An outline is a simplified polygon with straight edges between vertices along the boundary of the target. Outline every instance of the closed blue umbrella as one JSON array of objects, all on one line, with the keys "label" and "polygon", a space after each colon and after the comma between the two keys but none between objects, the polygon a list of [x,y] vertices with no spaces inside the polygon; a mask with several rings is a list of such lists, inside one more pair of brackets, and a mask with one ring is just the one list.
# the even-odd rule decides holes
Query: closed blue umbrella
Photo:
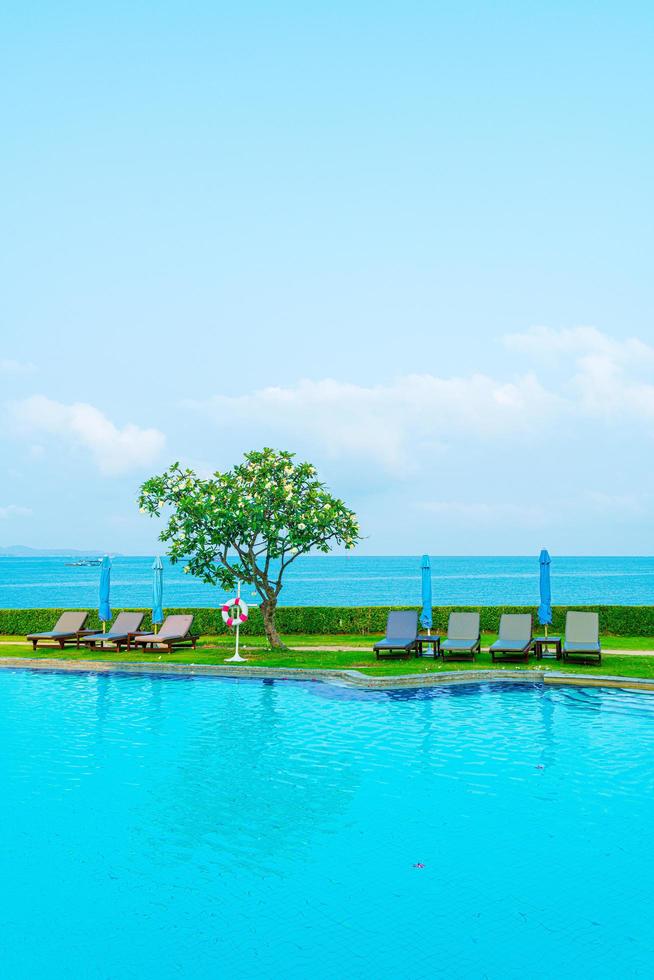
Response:
[{"label": "closed blue umbrella", "polygon": [[547,550],[542,550],[539,557],[540,571],[540,605],[538,611],[538,618],[540,625],[545,626],[545,634],[547,637],[547,626],[552,623],[551,591],[550,578],[550,567],[551,561],[550,556]]},{"label": "closed blue umbrella", "polygon": [[163,565],[161,557],[157,556],[154,561],[153,566],[153,588],[152,611],[152,622],[155,627],[161,624],[164,618],[163,611]]},{"label": "closed blue umbrella", "polygon": [[98,609],[99,617],[103,625],[103,632],[105,631],[107,622],[111,619],[110,596],[111,561],[109,557],[105,555],[102,560],[100,573],[99,594],[99,605]]},{"label": "closed blue umbrella", "polygon": [[422,627],[429,631],[432,626],[432,588],[430,559],[428,555],[423,555],[421,563],[422,605],[420,620]]}]

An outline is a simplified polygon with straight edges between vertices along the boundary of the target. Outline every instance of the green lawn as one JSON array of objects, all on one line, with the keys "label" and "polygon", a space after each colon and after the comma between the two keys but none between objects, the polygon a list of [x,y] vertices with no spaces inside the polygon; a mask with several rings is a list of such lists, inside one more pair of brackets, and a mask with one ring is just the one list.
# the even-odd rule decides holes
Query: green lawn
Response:
[{"label": "green lawn", "polygon": [[[312,669],[357,669],[371,675],[384,676],[484,669],[500,669],[504,666],[519,669],[537,668],[575,673],[654,678],[654,638],[603,637],[604,649],[651,650],[653,656],[608,655],[600,666],[551,660],[537,661],[532,657],[528,664],[493,664],[487,651],[477,655],[474,662],[435,661],[431,658],[408,658],[376,660],[371,649],[373,639],[359,636],[292,636],[285,639],[294,646],[311,646],[311,650],[290,649],[276,653],[267,649],[264,638],[248,638],[241,649],[250,664],[255,666],[307,668]],[[71,661],[139,662],[222,665],[233,649],[233,641],[228,637],[205,637],[196,650],[180,651],[172,656],[156,652],[91,653],[73,648],[62,651],[41,648],[34,654],[26,644],[7,642],[19,638],[1,637],[7,645],[0,646],[0,657],[24,657],[53,658]],[[357,646],[357,650],[328,650],[325,646]],[[485,644],[495,638],[489,635],[484,637]]]},{"label": "green lawn", "polygon": [[[376,640],[381,639],[381,635],[365,636],[358,634],[333,634],[329,635],[301,634],[293,634],[284,636],[284,642],[291,648],[307,646],[318,649],[333,647],[355,647],[369,651]],[[602,643],[604,650],[631,650],[654,651],[654,637],[603,635]],[[201,648],[222,649],[233,649],[234,643],[233,637],[223,635],[219,636],[204,636],[200,642]],[[243,649],[263,650],[268,647],[264,636],[242,636],[241,645]],[[0,635],[0,657],[5,648],[3,644],[24,641],[24,636]],[[497,639],[497,634],[482,633],[482,647],[486,647]]]}]

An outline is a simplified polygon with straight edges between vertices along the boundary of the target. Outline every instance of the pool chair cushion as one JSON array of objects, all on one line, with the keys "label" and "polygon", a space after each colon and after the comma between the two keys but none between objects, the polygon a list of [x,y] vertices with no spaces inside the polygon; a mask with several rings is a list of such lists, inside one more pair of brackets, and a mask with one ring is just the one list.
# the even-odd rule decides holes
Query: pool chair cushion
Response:
[{"label": "pool chair cushion", "polygon": [[601,646],[599,642],[595,644],[570,642],[566,641],[564,647],[567,653],[574,654],[582,654],[586,652],[593,654],[599,654],[601,651]]}]

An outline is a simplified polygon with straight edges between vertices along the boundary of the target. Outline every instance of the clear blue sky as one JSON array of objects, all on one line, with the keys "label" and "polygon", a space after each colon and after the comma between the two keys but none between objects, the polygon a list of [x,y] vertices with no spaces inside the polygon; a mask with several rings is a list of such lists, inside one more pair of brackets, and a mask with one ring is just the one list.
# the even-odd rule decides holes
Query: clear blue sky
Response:
[{"label": "clear blue sky", "polygon": [[5,3],[0,14],[3,153],[0,158],[3,281],[0,360],[0,543],[150,552],[156,527],[140,515],[134,503],[139,482],[176,458],[204,470],[232,465],[244,450],[267,444],[298,450],[360,514],[367,553],[528,553],[546,546],[560,553],[649,553],[652,549],[654,486],[650,464],[654,423],[652,224],[654,11],[649,3],[385,3],[26,3]]}]

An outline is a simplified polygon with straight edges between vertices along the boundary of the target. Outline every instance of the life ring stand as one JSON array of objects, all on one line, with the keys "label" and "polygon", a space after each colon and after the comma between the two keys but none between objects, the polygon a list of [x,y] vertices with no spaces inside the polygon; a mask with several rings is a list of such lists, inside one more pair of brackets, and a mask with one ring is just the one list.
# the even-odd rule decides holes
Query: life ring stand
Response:
[{"label": "life ring stand", "polygon": [[229,600],[222,606],[221,615],[224,623],[229,627],[243,623],[247,621],[249,613],[247,604],[239,597]]}]

